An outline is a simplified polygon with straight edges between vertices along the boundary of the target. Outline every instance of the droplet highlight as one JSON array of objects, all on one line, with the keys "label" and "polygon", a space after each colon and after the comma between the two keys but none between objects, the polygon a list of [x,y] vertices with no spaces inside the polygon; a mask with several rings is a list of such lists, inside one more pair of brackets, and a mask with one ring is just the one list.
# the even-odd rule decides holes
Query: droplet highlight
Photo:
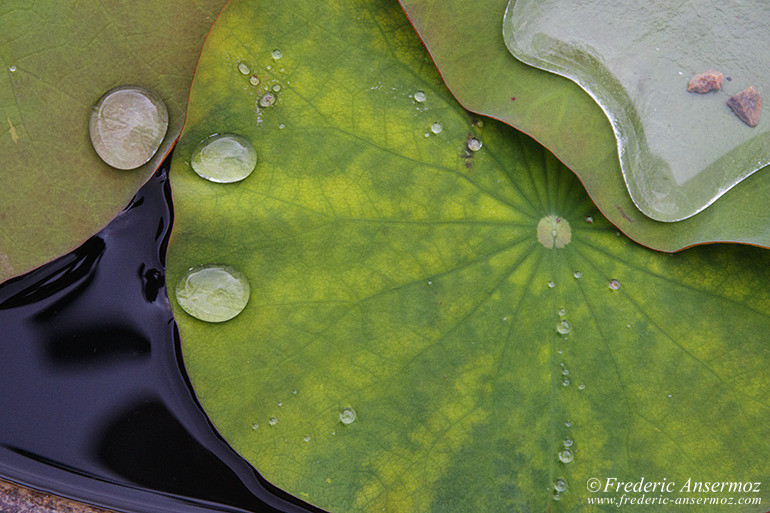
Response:
[{"label": "droplet highlight", "polygon": [[339,417],[341,422],[347,425],[352,424],[356,420],[357,416],[356,411],[352,408],[343,408],[340,413]]},{"label": "droplet highlight", "polygon": [[580,279],[582,276],[582,272],[578,271],[575,271],[573,275],[575,279]]},{"label": "droplet highlight", "polygon": [[268,92],[261,97],[258,102],[259,106],[265,108],[270,107],[275,104],[276,100],[277,100],[277,96],[273,93]]},{"label": "droplet highlight", "polygon": [[438,134],[442,132],[443,128],[442,124],[439,122],[435,122],[431,125],[430,129],[433,134]]},{"label": "droplet highlight", "polygon": [[562,335],[566,335],[570,333],[572,328],[572,326],[570,322],[566,320],[562,320],[557,323],[556,329],[558,333]]},{"label": "droplet highlight", "polygon": [[548,287],[550,288],[554,288],[556,285],[555,281],[549,281],[548,283]]},{"label": "droplet highlight", "polygon": [[276,60],[278,60],[282,58],[283,56],[283,54],[281,50],[279,49],[274,49],[272,52],[272,58]]},{"label": "droplet highlight", "polygon": [[303,438],[305,442],[309,442],[311,439],[312,438],[308,435],[305,435],[307,436],[303,436],[305,437]]},{"label": "droplet highlight", "polygon": [[191,268],[178,282],[175,289],[177,301],[181,308],[190,315],[200,320],[208,322],[223,322],[231,319],[238,315],[245,307],[249,299],[250,287],[247,279],[243,274],[230,266],[217,264],[209,264]]},{"label": "droplet highlight", "polygon": [[8,68],[11,73],[14,73],[17,69],[18,68],[14,65],[12,65]]},{"label": "droplet highlight", "polygon": [[572,462],[574,458],[574,456],[573,452],[569,449],[565,449],[559,452],[558,456],[560,461],[566,464]]},{"label": "droplet highlight", "polygon": [[426,101],[427,97],[425,93],[422,91],[417,91],[414,95],[414,100],[421,103]]},{"label": "droplet highlight", "polygon": [[613,290],[617,290],[620,288],[620,284],[618,280],[616,279],[612,279],[609,283],[609,288]]},{"label": "droplet highlight", "polygon": [[168,127],[168,113],[165,105],[159,96],[147,89],[136,86],[122,86],[113,89],[104,94],[92,109],[89,124],[90,137],[97,154],[109,165],[115,168],[125,170],[137,168],[149,161],[155,154],[164,138]]},{"label": "droplet highlight", "polygon": [[482,148],[483,144],[480,140],[474,137],[472,137],[468,139],[467,145],[468,149],[474,152],[478,151]]},{"label": "droplet highlight", "polygon": [[278,421],[276,417],[271,417],[268,422],[270,424],[268,425],[274,426],[276,425]]},{"label": "droplet highlight", "polygon": [[566,491],[568,487],[567,482],[563,479],[557,479],[554,483],[554,489],[558,492],[562,492]]},{"label": "droplet highlight", "polygon": [[194,149],[191,161],[192,168],[201,177],[212,182],[221,183],[233,183],[244,179],[252,173],[257,163],[257,155],[253,145],[246,139],[240,135],[226,133],[228,134],[215,134],[205,139]]},{"label": "droplet highlight", "polygon": [[562,317],[566,315],[567,312],[565,308],[563,308],[558,311],[558,315]]}]

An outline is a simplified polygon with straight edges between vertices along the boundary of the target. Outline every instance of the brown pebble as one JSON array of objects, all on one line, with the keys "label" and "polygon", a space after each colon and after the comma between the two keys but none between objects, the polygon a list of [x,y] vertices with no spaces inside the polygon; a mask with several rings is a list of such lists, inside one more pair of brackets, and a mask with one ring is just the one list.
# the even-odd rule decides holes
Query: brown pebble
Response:
[{"label": "brown pebble", "polygon": [[750,126],[755,127],[759,122],[759,115],[761,108],[761,100],[760,95],[756,87],[752,86],[728,98],[727,104],[741,120]]},{"label": "brown pebble", "polygon": [[688,91],[698,93],[706,93],[713,90],[720,90],[723,83],[723,74],[717,71],[712,70],[705,73],[696,74],[691,80],[688,85]]}]

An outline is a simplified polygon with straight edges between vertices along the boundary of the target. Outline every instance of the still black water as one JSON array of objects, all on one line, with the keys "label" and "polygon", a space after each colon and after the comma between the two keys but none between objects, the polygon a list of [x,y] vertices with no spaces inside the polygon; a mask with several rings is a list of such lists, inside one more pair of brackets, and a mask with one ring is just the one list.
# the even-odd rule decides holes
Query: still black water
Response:
[{"label": "still black water", "polygon": [[37,269],[0,285],[0,476],[37,489],[132,513],[201,513],[206,511],[247,512],[322,512],[270,485],[217,434],[194,396],[183,365],[179,337],[166,294],[165,275],[165,254],[174,214],[168,177],[168,159],[121,213],[110,224],[76,250]]}]

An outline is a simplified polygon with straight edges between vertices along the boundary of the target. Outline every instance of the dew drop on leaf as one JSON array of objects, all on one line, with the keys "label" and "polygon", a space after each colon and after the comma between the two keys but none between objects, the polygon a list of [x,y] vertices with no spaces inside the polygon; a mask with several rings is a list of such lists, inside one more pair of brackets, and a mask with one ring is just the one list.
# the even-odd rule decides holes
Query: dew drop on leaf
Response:
[{"label": "dew drop on leaf", "polygon": [[198,175],[207,180],[218,183],[230,183],[242,180],[251,174],[256,166],[257,156],[254,146],[242,136],[234,134],[215,134],[200,142],[193,152],[191,163],[192,168]]},{"label": "dew drop on leaf", "polygon": [[432,133],[437,134],[441,133],[443,129],[442,123],[438,122],[434,122],[431,126],[430,128]]},{"label": "dew drop on leaf", "polygon": [[572,462],[574,458],[574,456],[573,452],[569,449],[566,449],[566,448],[559,452],[558,456],[560,461],[566,464]]},{"label": "dew drop on leaf", "polygon": [[274,105],[277,99],[276,95],[273,93],[266,93],[259,99],[258,103],[260,107],[266,108]]},{"label": "dew drop on leaf", "polygon": [[249,298],[250,289],[248,281],[243,274],[230,266],[215,264],[209,264],[191,268],[178,282],[175,289],[177,302],[183,310],[197,319],[208,322],[224,322],[237,316],[245,307]]},{"label": "dew drop on leaf", "polygon": [[349,407],[341,410],[339,417],[340,417],[340,421],[344,424],[348,425],[353,423],[357,419],[357,415],[354,409]]},{"label": "dew drop on leaf", "polygon": [[90,137],[97,154],[109,165],[118,169],[134,169],[148,162],[156,153],[166,133],[168,126],[168,112],[162,100],[153,92],[137,86],[122,86],[112,89],[104,94],[92,109],[89,125]]},{"label": "dew drop on leaf", "polygon": [[414,95],[414,100],[421,103],[422,102],[426,101],[427,97],[425,93],[422,91],[417,91]]},{"label": "dew drop on leaf", "polygon": [[276,60],[278,60],[282,58],[283,56],[282,52],[280,49],[276,49],[272,51],[272,58]]},{"label": "dew drop on leaf", "polygon": [[271,417],[268,422],[270,424],[268,425],[274,426],[276,425],[278,421],[276,417]]},{"label": "dew drop on leaf", "polygon": [[481,149],[481,148],[483,144],[480,140],[474,137],[472,137],[468,139],[467,145],[468,149],[475,152]]},{"label": "dew drop on leaf", "polygon": [[571,332],[572,326],[570,322],[566,320],[561,320],[557,325],[556,329],[559,334],[564,335],[565,335]]},{"label": "dew drop on leaf", "polygon": [[562,479],[557,479],[554,483],[554,489],[558,492],[565,492],[568,486],[566,481]]},{"label": "dew drop on leaf", "polygon": [[615,290],[619,289],[620,288],[620,284],[618,280],[614,279],[612,279],[611,281],[610,279],[609,285],[610,289]]},{"label": "dew drop on leaf", "polygon": [[244,63],[239,63],[238,66],[238,70],[244,75],[248,75],[250,72],[251,71],[249,67]]}]

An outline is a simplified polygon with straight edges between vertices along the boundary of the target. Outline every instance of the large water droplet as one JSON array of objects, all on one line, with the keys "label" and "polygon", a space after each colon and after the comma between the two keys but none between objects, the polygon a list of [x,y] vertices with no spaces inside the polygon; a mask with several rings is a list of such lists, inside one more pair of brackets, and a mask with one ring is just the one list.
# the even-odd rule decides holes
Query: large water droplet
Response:
[{"label": "large water droplet", "polygon": [[572,327],[571,323],[566,320],[562,320],[557,323],[557,327],[556,328],[558,333],[562,335],[566,335],[571,332]]},{"label": "large water droplet", "polygon": [[480,140],[474,137],[472,137],[468,139],[467,145],[468,149],[475,152],[481,149],[481,148],[483,144]]},{"label": "large water droplet", "polygon": [[257,423],[253,423],[252,425],[252,429],[255,430],[257,430],[259,428],[259,424]]},{"label": "large water droplet", "polygon": [[260,82],[259,78],[255,75],[252,75],[249,80],[252,85],[254,86],[258,86]]},{"label": "large water droplet", "polygon": [[582,276],[582,272],[578,271],[575,271],[573,275],[575,277],[573,278],[580,279]]},{"label": "large water droplet", "polygon": [[559,492],[565,492],[568,486],[566,481],[562,479],[557,479],[554,483],[554,489]]},{"label": "large water droplet", "polygon": [[276,49],[272,51],[272,55],[273,59],[277,60],[281,59],[283,55],[281,50],[280,49]]},{"label": "large water droplet", "polygon": [[344,424],[348,425],[353,423],[357,419],[357,415],[354,409],[349,407],[341,410],[339,417],[340,417],[340,421]]},{"label": "large water droplet", "polygon": [[556,285],[555,281],[549,281],[548,283],[548,287],[550,288],[554,288]]},{"label": "large water droplet", "polygon": [[239,63],[238,66],[238,70],[244,75],[249,75],[251,71],[249,67],[244,63]]},{"label": "large water droplet", "polygon": [[122,86],[113,89],[104,94],[92,109],[89,126],[91,140],[97,153],[108,165],[120,169],[134,169],[148,162],[156,153],[166,133],[168,125],[168,112],[162,100],[153,92],[137,86]]},{"label": "large water droplet", "polygon": [[561,461],[566,464],[572,462],[574,458],[574,456],[573,452],[569,449],[566,449],[566,448],[559,452],[558,456],[560,460]]},{"label": "large water droplet", "polygon": [[305,442],[309,442],[311,439],[312,438],[308,435],[305,435],[303,439],[304,439]]},{"label": "large water droplet", "polygon": [[427,97],[425,93],[422,91],[417,91],[414,95],[414,100],[418,102],[422,102],[426,101]]},{"label": "large water droplet", "polygon": [[620,288],[620,284],[618,280],[614,279],[612,279],[611,281],[610,279],[609,285],[610,289],[615,290],[619,289]]},{"label": "large water droplet", "polygon": [[268,422],[271,426],[275,426],[276,425],[278,421],[276,417],[271,417]]},{"label": "large water droplet", "polygon": [[230,183],[242,180],[251,174],[256,165],[257,159],[256,151],[251,143],[243,137],[235,134],[215,134],[205,139],[195,148],[191,161],[192,168],[198,175],[207,180],[218,183]]},{"label": "large water droplet", "polygon": [[258,102],[259,106],[265,108],[270,107],[276,103],[277,97],[274,93],[268,92],[261,97]]},{"label": "large water droplet", "polygon": [[437,134],[441,133],[443,129],[442,123],[438,122],[434,122],[431,126],[430,128],[432,133]]},{"label": "large water droplet", "polygon": [[209,322],[224,322],[238,315],[245,307],[249,298],[250,289],[248,281],[243,274],[229,266],[214,264],[210,264],[191,268],[176,285],[176,299],[180,306],[189,314],[198,319]]}]

